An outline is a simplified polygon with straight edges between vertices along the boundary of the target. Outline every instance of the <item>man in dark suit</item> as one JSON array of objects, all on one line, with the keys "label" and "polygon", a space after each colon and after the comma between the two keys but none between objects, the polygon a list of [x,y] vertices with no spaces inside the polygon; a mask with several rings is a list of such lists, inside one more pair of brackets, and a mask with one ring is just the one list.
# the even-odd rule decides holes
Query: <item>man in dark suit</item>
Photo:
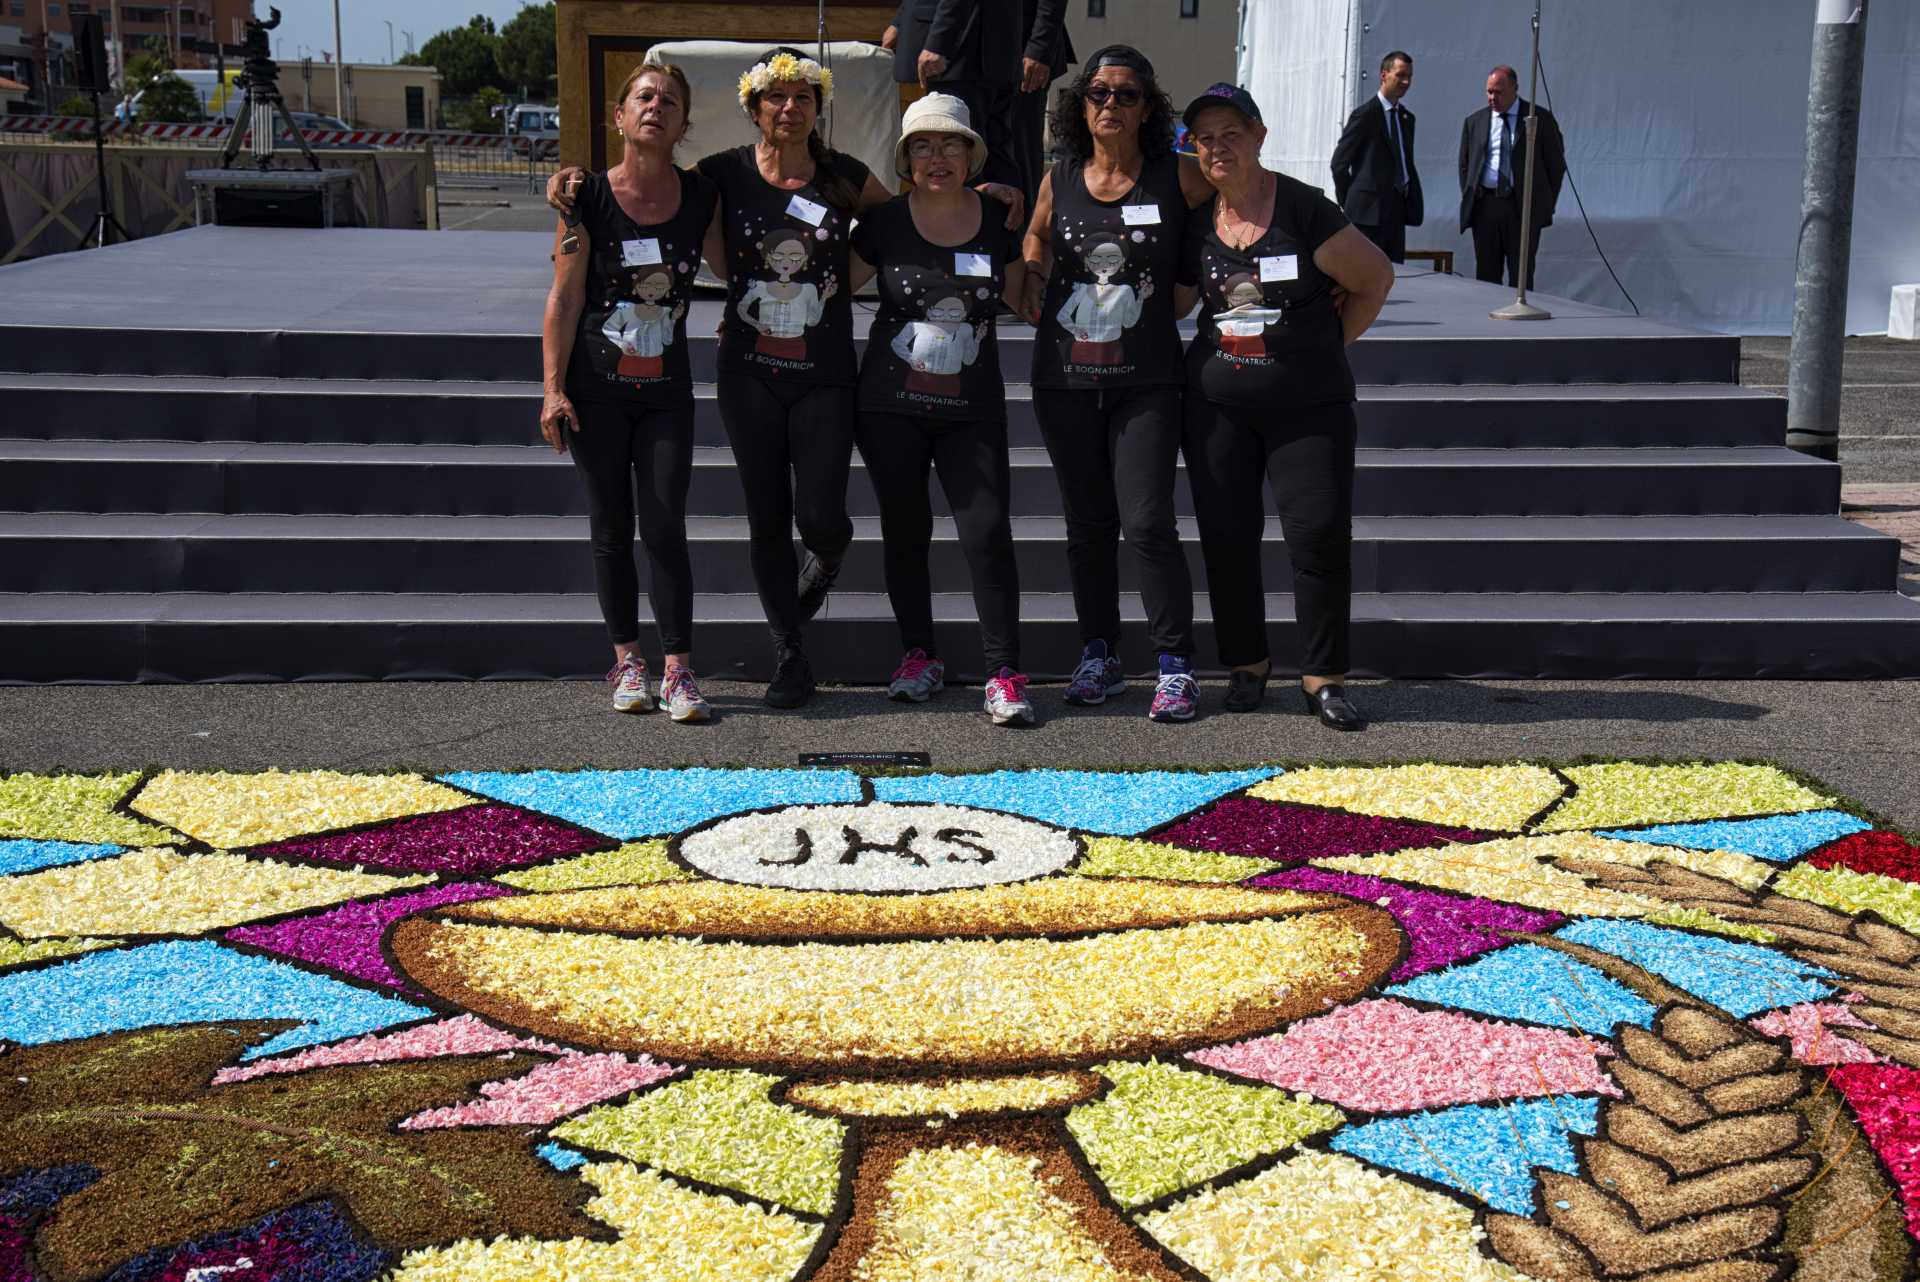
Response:
[{"label": "man in dark suit", "polygon": [[[1523,190],[1528,143],[1527,124],[1529,104],[1517,96],[1517,74],[1511,66],[1499,66],[1489,74],[1486,84],[1487,106],[1469,115],[1464,121],[1459,153],[1460,229],[1472,232],[1478,280],[1493,283],[1504,283],[1517,288],[1519,281]],[[1542,230],[1550,224],[1566,169],[1562,135],[1553,115],[1539,107],[1533,196],[1526,250],[1528,286],[1535,284],[1533,270]]]},{"label": "man in dark suit", "polygon": [[1049,85],[1077,60],[1064,22],[1067,0],[1023,0],[1023,17],[1027,34],[1020,89],[1015,100],[1013,123],[1013,155],[1020,174],[1020,186],[1030,210],[1046,168],[1043,144]]},{"label": "man in dark suit", "polygon": [[1351,221],[1396,264],[1405,261],[1405,228],[1422,224],[1424,217],[1423,195],[1414,159],[1415,119],[1401,103],[1412,82],[1412,59],[1404,50],[1387,53],[1380,66],[1380,85],[1375,97],[1357,107],[1348,118],[1332,158],[1335,198]]},{"label": "man in dark suit", "polygon": [[894,51],[896,82],[914,83],[959,97],[967,106],[971,122],[988,146],[989,158],[981,179],[1019,187],[1020,181],[1014,138],[1015,103],[1022,83],[1027,27],[1020,9],[1010,0],[900,0],[894,22],[881,43]]}]

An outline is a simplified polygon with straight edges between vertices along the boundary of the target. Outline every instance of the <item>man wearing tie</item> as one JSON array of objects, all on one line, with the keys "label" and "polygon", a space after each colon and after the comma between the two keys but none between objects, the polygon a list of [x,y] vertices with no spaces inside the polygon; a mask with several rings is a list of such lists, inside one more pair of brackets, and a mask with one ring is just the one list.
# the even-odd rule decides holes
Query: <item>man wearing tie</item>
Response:
[{"label": "man wearing tie", "polygon": [[1412,82],[1412,59],[1407,53],[1397,50],[1387,53],[1380,66],[1380,84],[1376,96],[1355,109],[1348,118],[1332,159],[1335,198],[1349,219],[1396,264],[1405,261],[1405,228],[1423,223],[1423,197],[1414,158],[1414,117],[1401,103]]},{"label": "man wearing tie", "polygon": [[[1470,114],[1464,121],[1459,153],[1460,229],[1472,231],[1478,280],[1493,283],[1504,283],[1517,288],[1519,279],[1522,196],[1527,152],[1528,104],[1517,96],[1517,74],[1511,66],[1499,66],[1490,73],[1486,83],[1487,107]],[[1550,224],[1566,169],[1562,136],[1553,115],[1543,108],[1536,110],[1538,150],[1536,154],[1533,197],[1526,256],[1529,287],[1534,285],[1534,265],[1542,229]]]}]

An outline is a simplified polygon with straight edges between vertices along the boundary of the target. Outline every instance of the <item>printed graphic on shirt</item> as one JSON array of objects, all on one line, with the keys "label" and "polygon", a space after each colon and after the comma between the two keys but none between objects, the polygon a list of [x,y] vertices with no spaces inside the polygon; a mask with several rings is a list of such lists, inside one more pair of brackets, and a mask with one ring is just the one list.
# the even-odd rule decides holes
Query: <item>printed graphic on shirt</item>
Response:
[{"label": "printed graphic on shirt", "polygon": [[892,341],[891,351],[907,368],[902,385],[905,398],[956,408],[966,405],[962,374],[976,361],[989,338],[992,326],[989,319],[970,320],[973,310],[991,308],[992,291],[984,286],[967,287],[948,276],[909,269],[895,269],[903,293],[912,299],[919,318],[905,322]]},{"label": "printed graphic on shirt", "polygon": [[1223,284],[1221,290],[1224,307],[1215,317],[1219,351],[1224,356],[1238,360],[1265,360],[1267,353],[1265,333],[1271,314],[1264,309],[1259,282],[1246,272],[1230,276]]},{"label": "printed graphic on shirt", "polygon": [[[674,267],[661,263],[632,271],[628,284],[628,297],[616,299],[599,331],[618,353],[615,373],[623,379],[645,382],[666,378],[665,356],[667,347],[674,342],[676,326],[686,308],[685,300],[671,301],[674,284]],[[690,264],[677,265],[682,272],[690,272]]]},{"label": "printed graphic on shirt", "polygon": [[751,277],[736,309],[740,318],[757,331],[754,353],[774,361],[807,362],[807,330],[821,322],[826,304],[839,287],[830,272],[821,284],[795,278],[807,270],[813,251],[813,237],[799,228],[785,227],[772,230],[757,241],[767,275]]},{"label": "printed graphic on shirt", "polygon": [[1153,235],[1140,227],[1126,233],[1101,231],[1076,235],[1069,229],[1061,232],[1069,253],[1075,256],[1088,279],[1075,280],[1055,318],[1071,338],[1065,368],[1068,373],[1127,373],[1132,370],[1124,340],[1126,331],[1139,323],[1145,304],[1155,292],[1151,276],[1143,272],[1129,273],[1129,244],[1148,241]]}]

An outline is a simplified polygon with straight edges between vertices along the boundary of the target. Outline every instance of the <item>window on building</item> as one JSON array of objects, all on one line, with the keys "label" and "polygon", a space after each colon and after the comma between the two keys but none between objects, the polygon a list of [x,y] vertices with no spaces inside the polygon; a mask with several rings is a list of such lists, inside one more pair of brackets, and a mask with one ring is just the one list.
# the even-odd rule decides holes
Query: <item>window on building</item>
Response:
[{"label": "window on building", "polygon": [[91,0],[71,0],[67,7],[70,16],[85,16],[91,13],[92,9]]},{"label": "window on building", "polygon": [[48,18],[57,17],[61,15],[61,5],[58,3],[48,2],[45,7],[46,14]]},{"label": "window on building", "polygon": [[424,87],[416,85],[405,86],[405,110],[407,127],[411,129],[424,129],[426,125]]},{"label": "window on building", "polygon": [[9,0],[8,11],[9,16],[16,17],[24,17],[26,13],[26,9],[25,0]]},{"label": "window on building", "polygon": [[1197,18],[1199,0],[1180,0],[1179,16],[1183,19]]},{"label": "window on building", "polygon": [[1087,7],[1087,18],[1092,19],[1104,19],[1106,15],[1106,0],[1088,0]]}]

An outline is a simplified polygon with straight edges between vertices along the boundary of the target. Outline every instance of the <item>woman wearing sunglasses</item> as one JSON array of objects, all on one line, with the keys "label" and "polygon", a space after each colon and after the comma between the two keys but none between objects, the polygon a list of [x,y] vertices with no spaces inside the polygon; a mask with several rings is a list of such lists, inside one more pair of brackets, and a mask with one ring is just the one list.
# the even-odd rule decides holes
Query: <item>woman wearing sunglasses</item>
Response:
[{"label": "woman wearing sunglasses", "polygon": [[1064,698],[1069,705],[1094,705],[1121,691],[1118,545],[1122,531],[1137,560],[1150,641],[1158,655],[1158,680],[1148,714],[1155,721],[1184,721],[1194,716],[1192,583],[1174,520],[1174,480],[1181,434],[1183,373],[1176,319],[1192,306],[1192,291],[1177,288],[1188,211],[1213,195],[1196,166],[1173,152],[1173,113],[1148,60],[1132,47],[1115,45],[1090,55],[1078,76],[1057,94],[1049,125],[1063,154],[1041,183],[1025,243],[1026,285],[1022,311],[1037,328],[1032,379],[1036,414],[1057,476],[1066,518],[1068,559],[1083,650]]}]

